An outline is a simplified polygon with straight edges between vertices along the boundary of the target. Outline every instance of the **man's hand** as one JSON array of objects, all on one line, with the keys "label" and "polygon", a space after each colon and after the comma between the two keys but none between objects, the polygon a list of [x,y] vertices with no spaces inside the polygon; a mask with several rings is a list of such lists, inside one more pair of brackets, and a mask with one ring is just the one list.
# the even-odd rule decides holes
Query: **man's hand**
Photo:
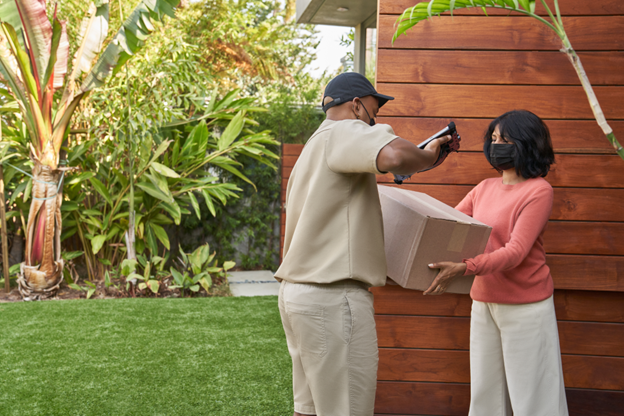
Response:
[{"label": "man's hand", "polygon": [[424,149],[420,149],[415,145],[405,139],[397,138],[384,147],[379,153],[377,160],[377,166],[380,171],[401,175],[410,175],[418,171],[428,168],[437,161],[441,145],[449,141],[452,137],[448,135],[434,140]]},{"label": "man's hand", "polygon": [[422,295],[439,295],[444,293],[454,278],[464,275],[467,266],[465,263],[441,262],[427,265],[432,269],[440,269],[438,274],[428,289]]}]

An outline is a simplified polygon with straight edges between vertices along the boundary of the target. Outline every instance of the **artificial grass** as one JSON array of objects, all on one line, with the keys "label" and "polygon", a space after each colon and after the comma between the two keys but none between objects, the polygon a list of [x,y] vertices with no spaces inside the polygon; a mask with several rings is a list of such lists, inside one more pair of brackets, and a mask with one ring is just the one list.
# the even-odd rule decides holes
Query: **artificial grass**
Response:
[{"label": "artificial grass", "polygon": [[292,415],[291,366],[275,297],[244,298],[136,299],[56,301],[0,304],[0,415]]}]

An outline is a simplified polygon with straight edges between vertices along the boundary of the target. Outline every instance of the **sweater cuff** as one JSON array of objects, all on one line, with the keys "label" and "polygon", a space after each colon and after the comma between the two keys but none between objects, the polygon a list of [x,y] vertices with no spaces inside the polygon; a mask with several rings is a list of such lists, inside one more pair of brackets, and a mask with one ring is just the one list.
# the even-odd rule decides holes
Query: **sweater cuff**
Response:
[{"label": "sweater cuff", "polygon": [[464,274],[464,276],[471,275],[475,275],[476,273],[476,266],[472,260],[470,259],[463,259],[463,262],[467,265],[466,270]]}]

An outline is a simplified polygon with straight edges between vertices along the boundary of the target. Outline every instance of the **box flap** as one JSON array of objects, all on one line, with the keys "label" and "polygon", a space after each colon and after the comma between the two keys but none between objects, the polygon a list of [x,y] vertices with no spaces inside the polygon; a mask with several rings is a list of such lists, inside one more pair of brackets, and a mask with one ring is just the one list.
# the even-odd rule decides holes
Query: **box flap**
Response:
[{"label": "box flap", "polygon": [[433,218],[444,219],[469,224],[473,224],[487,226],[487,225],[433,198],[426,194],[418,192],[406,190],[398,188],[379,185],[378,187],[380,195],[381,193],[417,211],[421,214]]}]

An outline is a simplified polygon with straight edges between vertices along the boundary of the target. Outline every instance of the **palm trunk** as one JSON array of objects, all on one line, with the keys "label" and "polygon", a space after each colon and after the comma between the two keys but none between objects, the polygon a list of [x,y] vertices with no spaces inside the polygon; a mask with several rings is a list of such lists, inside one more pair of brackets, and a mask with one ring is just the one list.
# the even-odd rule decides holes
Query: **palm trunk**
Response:
[{"label": "palm trunk", "polygon": [[21,271],[18,281],[20,293],[25,300],[36,300],[55,296],[62,280],[62,273],[64,264],[61,255],[61,249],[60,238],[62,225],[60,208],[62,203],[62,194],[59,184],[61,172],[40,164],[38,161],[34,161],[32,194],[33,198],[30,209],[26,232],[26,259],[21,265]]},{"label": "palm trunk", "polygon": [[575,69],[587,96],[594,116],[598,124],[618,155],[624,160],[624,150],[622,146],[618,141],[615,136],[612,129],[607,122],[593,89],[581,62],[580,59],[572,47],[569,40],[566,35],[562,40],[564,48],[561,51],[565,53],[568,58]]}]

